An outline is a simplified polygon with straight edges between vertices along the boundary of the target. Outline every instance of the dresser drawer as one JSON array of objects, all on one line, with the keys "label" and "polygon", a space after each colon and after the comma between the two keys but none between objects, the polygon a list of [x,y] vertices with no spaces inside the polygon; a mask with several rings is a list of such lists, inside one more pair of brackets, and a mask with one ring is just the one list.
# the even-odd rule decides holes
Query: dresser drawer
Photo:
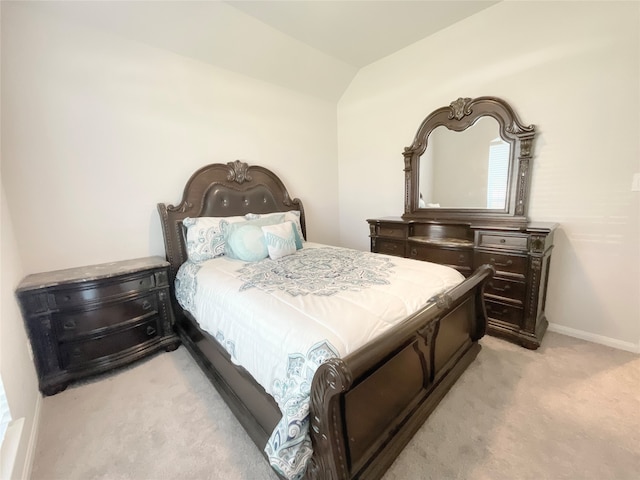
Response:
[{"label": "dresser drawer", "polygon": [[415,244],[411,244],[409,248],[409,258],[451,266],[462,271],[471,270],[473,262],[473,251],[465,249],[454,249],[436,248],[424,245]]},{"label": "dresser drawer", "polygon": [[492,320],[506,323],[520,327],[523,319],[524,313],[523,308],[515,306],[497,302],[491,300],[485,299],[485,305],[488,318]]},{"label": "dresser drawer", "polygon": [[123,330],[111,334],[96,338],[92,338],[90,341],[61,343],[59,347],[60,353],[61,368],[65,369],[75,367],[82,368],[86,368],[88,362],[95,361],[124,351],[130,348],[142,345],[157,338],[160,334],[158,322],[158,317],[154,316],[146,321]]},{"label": "dresser drawer", "polygon": [[497,274],[509,274],[524,278],[527,271],[527,256],[512,255],[494,252],[487,252],[477,251],[475,257],[475,266],[476,268],[484,264],[489,264],[495,267]]},{"label": "dresser drawer", "polygon": [[158,312],[158,304],[157,297],[155,293],[124,302],[120,302],[95,306],[91,308],[52,314],[53,324],[60,341],[66,341],[83,335],[100,333],[120,324],[124,324],[144,315],[154,314]]},{"label": "dresser drawer", "polygon": [[97,301],[120,296],[128,293],[147,290],[155,286],[154,274],[148,274],[146,275],[132,278],[127,280],[110,283],[104,283],[100,285],[94,285],[87,288],[75,287],[68,287],[63,290],[56,290],[49,294],[49,305],[52,309],[69,307],[81,305],[85,305],[89,302]]},{"label": "dresser drawer", "polygon": [[404,242],[378,238],[375,241],[375,253],[380,253],[390,255],[399,256],[404,257]]},{"label": "dresser drawer", "polygon": [[485,285],[485,290],[484,288],[485,295],[492,297],[498,297],[514,301],[520,305],[524,305],[526,294],[526,287],[525,282],[496,277],[492,277]]},{"label": "dresser drawer", "polygon": [[376,224],[375,229],[373,233],[377,236],[384,237],[388,237],[402,239],[406,238],[408,229],[408,225],[386,224]]},{"label": "dresser drawer", "polygon": [[495,232],[477,231],[477,245],[480,247],[499,248],[515,250],[527,251],[528,247],[528,235],[514,234],[500,234]]}]

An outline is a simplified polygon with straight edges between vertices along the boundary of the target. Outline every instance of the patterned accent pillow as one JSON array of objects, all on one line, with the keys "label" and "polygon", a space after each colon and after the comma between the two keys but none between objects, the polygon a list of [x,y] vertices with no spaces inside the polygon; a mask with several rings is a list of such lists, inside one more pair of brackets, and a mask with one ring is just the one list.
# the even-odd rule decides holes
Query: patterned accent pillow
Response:
[{"label": "patterned accent pillow", "polygon": [[278,259],[296,252],[295,229],[293,222],[289,221],[285,221],[285,222],[273,225],[260,227],[263,231],[268,253],[270,258],[274,260]]},{"label": "patterned accent pillow", "polygon": [[239,222],[245,222],[246,218],[242,216],[236,216],[234,217],[202,217],[192,218],[188,217],[183,220],[183,224],[187,229],[186,242],[187,240],[187,253],[189,260],[198,263],[223,255],[225,250],[225,243],[224,230],[231,224]]},{"label": "patterned accent pillow", "polygon": [[[295,240],[297,249],[303,249],[303,243],[305,240],[302,231],[300,219],[300,211],[296,210],[292,210],[284,213],[284,221],[290,221],[294,223],[295,229]],[[283,213],[275,212],[276,213],[262,214],[257,214],[249,213],[244,216],[249,220],[268,217],[278,215]]]},{"label": "patterned accent pillow", "polygon": [[268,216],[267,217],[230,224],[225,230],[225,253],[228,257],[249,262],[257,261],[267,257],[268,253],[261,226],[273,225],[284,221],[284,214]]}]

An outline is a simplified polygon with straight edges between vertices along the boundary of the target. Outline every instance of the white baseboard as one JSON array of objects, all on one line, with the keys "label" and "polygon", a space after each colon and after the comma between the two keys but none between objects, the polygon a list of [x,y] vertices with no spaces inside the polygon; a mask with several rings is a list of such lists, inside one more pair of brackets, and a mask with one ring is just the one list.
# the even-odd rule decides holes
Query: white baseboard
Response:
[{"label": "white baseboard", "polygon": [[9,423],[8,427],[5,434],[0,451],[0,478],[3,480],[11,480],[12,477],[20,441],[21,440],[24,428],[24,417],[16,419]]},{"label": "white baseboard", "polygon": [[549,323],[548,330],[551,331],[580,339],[604,345],[614,348],[627,351],[634,353],[640,353],[640,343],[636,344],[615,339],[575,329],[552,323]]},{"label": "white baseboard", "polygon": [[38,395],[35,408],[31,432],[30,432],[27,450],[24,462],[22,480],[30,480],[33,466],[39,431],[41,408],[43,400],[42,395]]}]

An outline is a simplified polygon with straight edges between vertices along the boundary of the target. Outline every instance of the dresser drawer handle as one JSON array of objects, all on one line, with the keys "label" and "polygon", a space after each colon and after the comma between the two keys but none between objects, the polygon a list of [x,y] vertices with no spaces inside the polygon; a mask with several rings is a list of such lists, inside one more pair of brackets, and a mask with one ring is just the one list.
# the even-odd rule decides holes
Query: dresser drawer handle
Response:
[{"label": "dresser drawer handle", "polygon": [[76,358],[81,356],[82,354],[82,350],[81,352],[80,348],[74,348],[71,353],[72,357]]},{"label": "dresser drawer handle", "polygon": [[490,263],[497,266],[506,267],[510,266],[514,263],[513,262],[512,260],[507,260],[507,261],[503,263],[497,262],[495,258],[491,258],[490,261]]},{"label": "dresser drawer handle", "polygon": [[151,308],[151,304],[148,300],[144,300],[142,304],[142,309],[145,310],[149,310]]},{"label": "dresser drawer handle", "polygon": [[68,320],[64,322],[63,327],[66,330],[74,330],[77,326],[75,321],[73,320]]},{"label": "dresser drawer handle", "polygon": [[493,284],[493,282],[489,282],[488,284],[493,290],[502,292],[506,292],[510,290],[510,285],[506,285],[502,288],[498,287]]},{"label": "dresser drawer handle", "polygon": [[506,315],[508,313],[508,309],[504,308],[501,311],[497,309],[494,309],[491,305],[487,305],[486,307],[488,311],[491,311],[495,313],[501,313]]},{"label": "dresser drawer handle", "polygon": [[146,329],[146,334],[149,336],[151,336],[155,334],[156,332],[156,328],[153,328],[155,327],[149,325]]},{"label": "dresser drawer handle", "polygon": [[506,239],[502,238],[500,239],[500,243],[504,244],[505,242],[506,244]]},{"label": "dresser drawer handle", "polygon": [[416,248],[412,248],[410,254],[415,257],[416,255],[417,257],[417,250]]}]

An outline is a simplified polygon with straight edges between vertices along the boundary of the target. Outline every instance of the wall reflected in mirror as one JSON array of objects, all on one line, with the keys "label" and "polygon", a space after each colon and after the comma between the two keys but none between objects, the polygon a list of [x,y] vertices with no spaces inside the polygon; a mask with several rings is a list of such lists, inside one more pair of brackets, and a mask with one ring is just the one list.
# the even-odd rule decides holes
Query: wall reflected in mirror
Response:
[{"label": "wall reflected in mirror", "polygon": [[510,143],[504,141],[500,136],[500,126],[493,117],[485,116],[477,120],[474,125],[461,132],[450,130],[444,126],[438,126],[429,134],[427,147],[419,162],[419,208],[490,209],[507,209],[507,199],[510,174],[509,169],[511,157]]}]

